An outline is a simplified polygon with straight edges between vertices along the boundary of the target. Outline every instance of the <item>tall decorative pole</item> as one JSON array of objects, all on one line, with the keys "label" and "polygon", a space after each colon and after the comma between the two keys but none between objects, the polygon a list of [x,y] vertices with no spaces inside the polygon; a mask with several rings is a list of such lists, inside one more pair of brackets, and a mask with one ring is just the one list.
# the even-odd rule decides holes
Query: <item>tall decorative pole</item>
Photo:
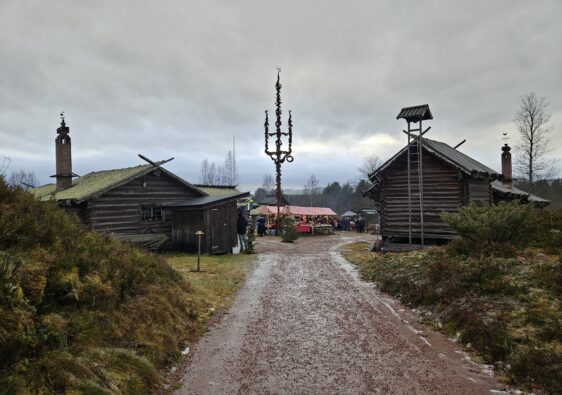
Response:
[{"label": "tall decorative pole", "polygon": [[[292,150],[292,126],[293,128],[291,111],[289,111],[288,126],[288,132],[281,132],[281,127],[282,123],[281,118],[282,113],[281,106],[281,93],[280,73],[281,69],[277,68],[278,73],[276,85],[276,120],[275,124],[276,128],[275,132],[269,132],[269,127],[268,110],[265,111],[265,121],[264,125],[265,131],[265,153],[270,156],[276,167],[276,190],[277,212],[277,218],[276,225],[278,234],[280,231],[280,203],[282,195],[281,192],[281,165],[286,161],[290,163],[295,159],[291,156]],[[269,139],[275,135],[275,150],[271,151],[269,149]],[[288,137],[288,149],[283,150],[283,137]]]}]

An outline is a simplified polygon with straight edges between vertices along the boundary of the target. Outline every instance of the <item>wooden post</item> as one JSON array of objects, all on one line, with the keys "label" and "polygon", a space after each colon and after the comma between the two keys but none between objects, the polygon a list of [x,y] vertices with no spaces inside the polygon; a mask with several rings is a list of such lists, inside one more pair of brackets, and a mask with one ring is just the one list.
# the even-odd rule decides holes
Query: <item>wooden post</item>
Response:
[{"label": "wooden post", "polygon": [[197,265],[197,269],[193,271],[200,272],[201,272],[200,265],[201,247],[201,236],[204,235],[204,232],[200,231],[198,231],[195,233],[198,237],[198,248]]}]

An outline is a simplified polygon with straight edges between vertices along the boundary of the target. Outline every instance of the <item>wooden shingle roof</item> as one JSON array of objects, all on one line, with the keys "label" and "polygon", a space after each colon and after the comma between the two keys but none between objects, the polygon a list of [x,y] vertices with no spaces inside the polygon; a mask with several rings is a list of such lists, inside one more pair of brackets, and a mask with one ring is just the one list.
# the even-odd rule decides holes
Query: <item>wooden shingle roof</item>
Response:
[{"label": "wooden shingle roof", "polygon": [[[501,174],[463,153],[457,150],[445,143],[425,138],[423,138],[423,150],[431,153],[462,171],[466,174],[471,175],[476,175],[487,176],[493,179],[503,178]],[[372,178],[385,170],[396,160],[407,151],[407,146],[406,146],[375,170],[369,177]],[[412,145],[417,144],[413,140]]]},{"label": "wooden shingle roof", "polygon": [[402,118],[409,122],[419,122],[420,120],[424,120],[433,119],[430,109],[428,104],[424,104],[422,105],[402,108],[400,112],[397,117],[398,120]]}]

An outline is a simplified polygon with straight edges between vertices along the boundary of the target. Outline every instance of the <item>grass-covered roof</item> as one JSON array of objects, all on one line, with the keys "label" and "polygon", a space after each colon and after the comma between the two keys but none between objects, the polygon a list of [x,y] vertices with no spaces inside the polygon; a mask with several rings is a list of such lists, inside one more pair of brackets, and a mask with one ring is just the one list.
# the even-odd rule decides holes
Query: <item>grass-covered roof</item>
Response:
[{"label": "grass-covered roof", "polygon": [[[74,180],[72,187],[60,191],[56,191],[56,184],[49,184],[36,188],[31,191],[37,198],[43,201],[51,200],[80,202],[101,194],[109,190],[126,183],[140,176],[147,174],[156,168],[155,166],[148,164],[128,168],[108,170],[92,172]],[[199,191],[203,197],[208,194],[162,168],[159,168],[165,173],[187,186]],[[156,162],[157,165],[163,162]]]}]

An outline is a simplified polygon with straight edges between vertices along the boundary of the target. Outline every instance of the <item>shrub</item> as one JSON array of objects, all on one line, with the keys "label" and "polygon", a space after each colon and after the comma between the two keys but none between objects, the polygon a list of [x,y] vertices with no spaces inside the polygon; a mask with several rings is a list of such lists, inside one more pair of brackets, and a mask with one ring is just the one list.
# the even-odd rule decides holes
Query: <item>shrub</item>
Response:
[{"label": "shrub", "polygon": [[513,253],[509,248],[505,249],[502,245],[512,244],[524,242],[530,239],[530,221],[533,215],[533,207],[515,202],[508,203],[500,202],[499,204],[491,206],[477,205],[473,204],[460,208],[457,213],[443,213],[442,217],[466,242],[462,248],[471,252],[475,251],[492,253],[496,252],[496,255],[509,255]]},{"label": "shrub", "polygon": [[195,319],[192,290],[186,280],[159,256],[148,254],[98,233],[88,231],[76,218],[51,203],[40,202],[21,189],[8,187],[0,176],[0,388],[10,393],[153,393],[163,384],[160,370],[177,354],[180,344],[191,331]]},{"label": "shrub", "polygon": [[562,209],[557,210],[546,210],[536,213],[531,224],[530,233],[532,236],[531,244],[537,247],[544,248],[545,252],[552,254],[557,254],[561,252],[562,244]]}]

